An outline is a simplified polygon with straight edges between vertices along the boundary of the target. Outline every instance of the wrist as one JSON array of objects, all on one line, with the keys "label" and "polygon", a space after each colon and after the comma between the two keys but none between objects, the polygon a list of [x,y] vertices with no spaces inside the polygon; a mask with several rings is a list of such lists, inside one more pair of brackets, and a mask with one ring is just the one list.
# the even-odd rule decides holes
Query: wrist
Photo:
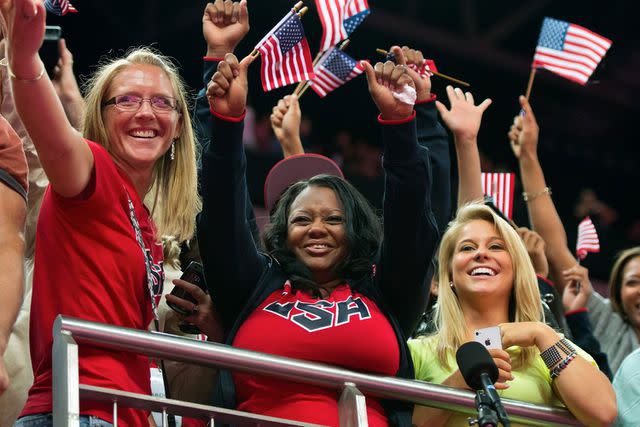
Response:
[{"label": "wrist", "polygon": [[228,53],[233,53],[235,48],[235,46],[208,46],[207,48],[207,52],[206,56],[208,57],[215,58],[224,58],[224,56]]},{"label": "wrist", "polygon": [[560,338],[558,334],[550,327],[546,324],[539,321],[536,329],[535,342],[536,347],[539,349],[540,353],[555,344]]},{"label": "wrist", "polygon": [[537,153],[535,150],[529,150],[521,149],[521,152],[519,157],[519,161],[522,163],[527,163],[538,162],[538,158]]},{"label": "wrist", "polygon": [[423,103],[431,101],[435,99],[435,98],[430,91],[422,91],[417,94],[416,103]]},{"label": "wrist", "polygon": [[454,134],[454,142],[457,148],[476,148],[477,144],[477,135],[473,136],[474,135],[462,135]]}]

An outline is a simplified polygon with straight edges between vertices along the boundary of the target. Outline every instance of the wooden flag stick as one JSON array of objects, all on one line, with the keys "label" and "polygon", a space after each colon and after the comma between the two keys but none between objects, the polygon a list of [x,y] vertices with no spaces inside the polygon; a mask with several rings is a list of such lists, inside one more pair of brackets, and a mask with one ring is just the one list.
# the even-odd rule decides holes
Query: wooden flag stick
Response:
[{"label": "wooden flag stick", "polygon": [[[458,84],[462,86],[469,87],[470,83],[460,80],[451,76],[430,70],[429,69],[429,73],[442,78],[453,82]],[[377,48],[376,52],[381,55],[388,55],[389,52],[385,50]]]},{"label": "wooden flag stick", "polygon": [[525,97],[528,102],[531,93],[534,80],[536,73],[537,68],[536,67],[532,67],[529,78],[526,91]]},{"label": "wooden flag stick", "polygon": [[[293,93],[297,95],[302,88],[302,87],[306,85],[309,82],[306,80],[299,82],[295,89]],[[320,59],[323,53],[324,52],[318,52],[318,53],[314,59],[313,62],[314,67]]]}]

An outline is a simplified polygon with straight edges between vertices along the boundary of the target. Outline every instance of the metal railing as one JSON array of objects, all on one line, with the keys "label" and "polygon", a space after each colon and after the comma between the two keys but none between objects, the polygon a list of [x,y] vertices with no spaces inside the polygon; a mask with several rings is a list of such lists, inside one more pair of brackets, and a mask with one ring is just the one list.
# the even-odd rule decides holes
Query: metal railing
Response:
[{"label": "metal railing", "polygon": [[[167,414],[210,418],[212,427],[216,423],[243,425],[284,425],[311,426],[304,423],[267,417],[243,412],[79,384],[77,344],[89,344],[114,350],[129,351],[148,356],[213,367],[220,367],[334,389],[342,392],[339,403],[340,427],[367,426],[365,395],[381,398],[403,400],[427,406],[475,415],[475,394],[468,391],[413,380],[365,374],[331,366],[254,352],[216,343],[198,341],[178,336],[119,327],[66,317],[58,316],[54,324],[53,365],[53,403],[54,423],[55,427],[79,427],[79,399],[112,401],[116,415],[118,406],[145,409],[163,413],[165,419]],[[568,411],[560,408],[503,399],[503,404],[512,422],[544,426],[581,425]]]}]

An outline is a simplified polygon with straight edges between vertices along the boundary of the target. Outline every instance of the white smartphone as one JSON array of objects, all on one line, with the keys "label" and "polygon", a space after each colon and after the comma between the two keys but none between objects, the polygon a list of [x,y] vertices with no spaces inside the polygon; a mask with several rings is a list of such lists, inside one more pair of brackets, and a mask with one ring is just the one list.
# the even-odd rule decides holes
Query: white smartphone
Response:
[{"label": "white smartphone", "polygon": [[497,348],[498,349],[502,349],[501,332],[499,325],[494,327],[491,327],[479,329],[474,332],[474,341],[478,342],[485,346],[486,348],[491,349]]}]

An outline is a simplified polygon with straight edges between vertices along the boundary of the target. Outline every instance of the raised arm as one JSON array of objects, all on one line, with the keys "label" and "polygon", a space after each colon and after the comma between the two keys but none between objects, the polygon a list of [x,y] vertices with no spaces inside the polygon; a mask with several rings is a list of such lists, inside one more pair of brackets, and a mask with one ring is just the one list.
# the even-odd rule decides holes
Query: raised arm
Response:
[{"label": "raised arm", "polygon": [[248,9],[246,0],[239,2],[233,2],[229,0],[217,0],[213,3],[208,3],[205,7],[202,18],[202,29],[207,48],[203,66],[203,85],[197,96],[194,114],[194,122],[200,138],[208,139],[211,135],[207,134],[209,128],[207,124],[210,116],[208,100],[206,96],[207,86],[216,70],[218,62],[222,60],[227,53],[234,53],[236,46],[248,32],[250,27]]},{"label": "raised arm", "polygon": [[[22,145],[18,136],[5,119],[0,115],[0,272],[0,294],[2,298],[0,313],[0,396],[9,387],[10,379],[5,367],[3,355],[7,347],[12,328],[22,303],[24,281],[23,260],[25,245],[24,231],[26,216],[26,189],[2,168],[3,161],[8,161],[14,168],[20,155],[24,166],[24,178],[26,182],[26,161],[22,152]],[[10,185],[5,185],[5,179],[14,184]],[[16,190],[22,190],[22,194]]]},{"label": "raised arm", "polygon": [[427,299],[430,261],[437,245],[438,234],[430,203],[431,177],[427,153],[417,142],[413,105],[399,100],[396,96],[399,92],[410,93],[415,86],[404,65],[394,65],[391,61],[375,64],[375,70],[370,64],[364,63],[370,93],[380,112],[379,121],[382,126],[384,149],[383,164],[385,171],[385,191],[383,208],[384,234],[380,260],[377,275],[386,304],[393,311],[406,337],[413,331],[424,309]]},{"label": "raised arm", "polygon": [[295,155],[304,154],[304,150],[300,136],[301,110],[299,104],[298,96],[294,94],[286,96],[278,101],[277,105],[273,107],[270,119],[272,129],[281,146],[285,158]]},{"label": "raised arm", "polygon": [[70,123],[76,130],[82,130],[83,119],[85,112],[85,103],[79,88],[77,82],[73,69],[73,56],[70,50],[67,48],[65,39],[61,38],[58,43],[59,55],[59,60],[54,70],[54,76],[52,82]]},{"label": "raised arm", "polygon": [[546,244],[546,254],[548,259],[552,281],[557,285],[561,294],[568,283],[562,272],[571,268],[577,264],[576,260],[567,245],[567,238],[565,230],[551,197],[551,192],[547,184],[538,158],[537,149],[539,130],[533,110],[525,97],[521,96],[519,100],[524,112],[524,116],[516,116],[509,132],[509,139],[514,155],[518,159],[523,187],[526,196],[527,208],[532,228],[542,237]]},{"label": "raised arm", "polygon": [[43,42],[45,27],[45,10],[42,0],[15,0],[3,3],[2,14],[7,26],[8,44],[8,60],[13,93],[17,110],[38,152],[39,158],[54,190],[63,196],[70,197],[78,195],[89,182],[93,167],[93,157],[88,145],[83,140],[81,134],[72,127],[67,118],[63,107],[38,55],[38,51]]},{"label": "raised arm", "polygon": [[[436,96],[431,91],[431,81],[429,75],[421,75],[409,67],[408,73],[415,83],[417,95],[415,107],[418,143],[428,150],[429,161],[432,175],[432,182],[430,198],[434,215],[438,225],[439,234],[443,234],[451,217],[451,170],[449,150],[449,139],[446,131],[438,119],[438,115],[435,105]],[[407,46],[394,46],[389,50],[394,54],[397,64],[414,65],[421,70],[425,61],[422,51],[413,49]]]},{"label": "raised arm", "polygon": [[491,103],[491,99],[486,99],[475,107],[473,95],[469,92],[464,93],[461,89],[447,86],[446,90],[451,107],[449,111],[441,102],[436,101],[436,106],[443,120],[453,134],[457,156],[459,180],[458,193],[458,206],[476,200],[482,199],[483,195],[481,181],[480,159],[477,144],[477,137],[480,127],[483,113]]},{"label": "raised arm", "polygon": [[247,81],[247,68],[254,58],[249,56],[239,62],[233,54],[227,54],[209,84],[207,94],[213,116],[210,120],[210,133],[216,142],[205,144],[202,156],[202,169],[200,175],[200,185],[203,202],[203,208],[198,226],[198,240],[205,273],[212,297],[219,308],[226,328],[232,326],[228,323],[236,316],[252,290],[265,266],[265,257],[258,254],[245,213],[247,208],[246,161],[242,144],[242,134],[248,86]]}]

